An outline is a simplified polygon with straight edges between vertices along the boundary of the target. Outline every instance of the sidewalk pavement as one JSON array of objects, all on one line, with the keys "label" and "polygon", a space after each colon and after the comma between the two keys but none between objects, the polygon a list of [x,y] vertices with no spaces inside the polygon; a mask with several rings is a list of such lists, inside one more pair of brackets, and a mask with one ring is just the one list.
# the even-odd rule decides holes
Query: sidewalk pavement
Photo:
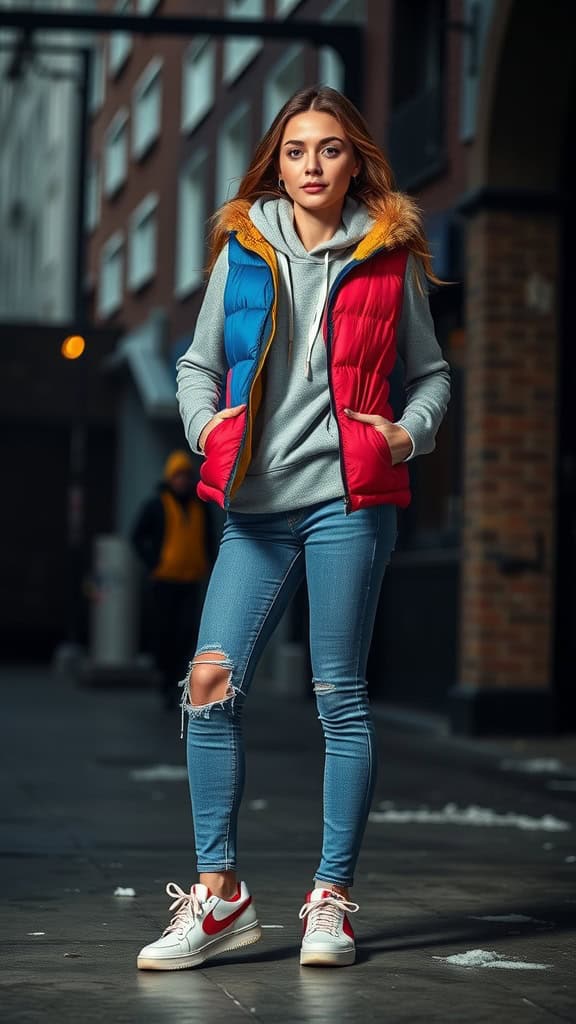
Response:
[{"label": "sidewalk pavement", "polygon": [[[459,740],[376,707],[380,749],[379,780],[353,894],[361,909],[353,921],[359,941],[357,965],[342,969],[300,968],[298,960],[300,925],[297,915],[318,860],[321,831],[322,740],[312,701],[275,696],[259,683],[245,712],[249,779],[241,819],[242,872],[254,894],[265,936],[259,944],[195,970],[165,973],[136,971],[135,956],[168,922],[167,880],[187,886],[193,878],[193,844],[178,713],[165,714],[151,691],[86,691],[41,669],[1,669],[3,729],[0,751],[4,796],[1,824],[2,956],[0,1015],[3,1024],[41,1021],[45,1024],[234,1024],[249,1019],[267,1024],[290,1022],[525,1022],[576,1021],[576,758],[571,760],[569,740],[487,742]],[[135,897],[114,896],[117,887],[133,887]],[[144,770],[157,767],[155,780]]]}]

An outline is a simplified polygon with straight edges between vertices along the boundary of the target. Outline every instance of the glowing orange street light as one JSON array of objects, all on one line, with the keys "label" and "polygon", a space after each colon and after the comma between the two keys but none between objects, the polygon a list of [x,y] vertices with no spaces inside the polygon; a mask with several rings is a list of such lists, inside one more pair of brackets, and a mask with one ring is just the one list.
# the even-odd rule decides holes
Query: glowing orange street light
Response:
[{"label": "glowing orange street light", "polygon": [[85,351],[86,343],[84,338],[79,335],[72,335],[74,336],[69,336],[62,342],[61,349],[61,353],[63,357],[69,360],[74,360],[80,358]]}]

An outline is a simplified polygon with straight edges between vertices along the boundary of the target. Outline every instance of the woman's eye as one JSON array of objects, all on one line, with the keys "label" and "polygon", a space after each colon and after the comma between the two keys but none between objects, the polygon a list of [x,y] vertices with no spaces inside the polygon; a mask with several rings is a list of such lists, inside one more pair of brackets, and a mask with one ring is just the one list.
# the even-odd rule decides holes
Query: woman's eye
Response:
[{"label": "woman's eye", "polygon": [[292,158],[292,159],[296,158],[301,155],[302,150],[296,149],[292,149],[287,152],[288,157]]},{"label": "woman's eye", "polygon": [[329,157],[336,157],[340,154],[340,150],[336,147],[326,147],[324,150],[324,154]]}]

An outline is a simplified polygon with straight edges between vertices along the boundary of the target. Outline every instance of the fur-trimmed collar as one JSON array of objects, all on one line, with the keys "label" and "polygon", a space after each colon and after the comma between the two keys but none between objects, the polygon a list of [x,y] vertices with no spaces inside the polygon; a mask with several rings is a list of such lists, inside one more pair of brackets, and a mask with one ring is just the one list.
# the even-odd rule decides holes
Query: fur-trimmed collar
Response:
[{"label": "fur-trimmed collar", "polygon": [[[360,260],[366,258],[375,250],[386,249],[390,250],[412,243],[416,240],[421,229],[421,217],[419,209],[413,199],[404,193],[392,191],[387,194],[382,212],[366,236],[361,240],[352,254],[352,258]],[[220,223],[225,229],[236,232],[240,242],[255,243],[260,246],[264,238],[249,217],[250,202],[246,200],[232,200],[221,210]]]}]

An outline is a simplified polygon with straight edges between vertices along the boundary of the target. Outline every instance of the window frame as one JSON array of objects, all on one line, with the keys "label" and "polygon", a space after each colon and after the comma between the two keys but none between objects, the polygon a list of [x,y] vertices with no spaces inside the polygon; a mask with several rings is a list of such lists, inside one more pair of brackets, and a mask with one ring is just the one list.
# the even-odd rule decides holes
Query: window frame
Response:
[{"label": "window frame", "polygon": [[[132,211],[129,219],[127,265],[127,288],[132,292],[139,291],[151,282],[156,276],[158,264],[158,221],[156,216],[159,204],[159,198],[158,193],[153,192],[145,196]],[[150,217],[155,217],[154,232],[154,241],[151,266],[143,271],[137,272],[135,256],[137,232]]]},{"label": "window frame", "polygon": [[[186,49],[184,56],[182,72],[181,97],[181,129],[184,134],[191,134],[205,118],[212,109],[215,103],[216,85],[215,77],[216,71],[216,47],[214,39],[210,36],[202,35],[194,38]],[[206,52],[209,65],[209,72],[208,76],[209,86],[208,92],[210,96],[205,104],[194,109],[190,109],[188,98],[189,69],[195,62],[196,58],[200,57]]]},{"label": "window frame", "polygon": [[[274,89],[274,82],[280,78],[296,60],[300,61],[302,70],[301,83],[296,88],[301,88],[305,80],[305,45],[300,42],[295,42],[286,50],[275,64],[269,70],[266,76],[262,107],[262,128],[265,133],[286,100],[282,101],[279,106],[274,103],[274,107],[269,99]],[[293,93],[295,89],[291,89],[286,99]]]},{"label": "window frame", "polygon": [[[122,308],[124,289],[124,258],[125,238],[122,230],[117,230],[104,242],[100,251],[98,289],[98,313],[101,318],[109,318]],[[104,303],[104,269],[107,261],[120,254],[120,266],[118,296],[117,301]]]},{"label": "window frame", "polygon": [[[232,85],[256,58],[263,49],[263,41],[257,35],[253,37],[234,37],[225,39],[223,47],[223,80],[226,85]],[[225,17],[230,20],[247,18],[260,19],[265,18],[265,0],[254,0],[259,6],[258,12],[249,14],[237,9],[238,3],[250,2],[250,0],[226,0],[225,9]]]},{"label": "window frame", "polygon": [[100,223],[101,215],[102,186],[101,175],[102,168],[100,158],[96,155],[91,155],[88,160],[87,165],[86,196],[85,223],[85,231],[90,234],[94,232]]},{"label": "window frame", "polygon": [[[202,146],[181,166],[178,184],[178,209],[176,241],[174,295],[179,300],[187,300],[204,282],[204,263],[206,248],[206,233],[193,229],[191,237],[195,240],[202,237],[202,246],[200,259],[193,258],[190,252],[188,227],[184,215],[184,192],[187,178],[196,172],[201,180],[202,195],[201,200],[204,215],[201,219],[205,226],[208,215],[208,179],[211,154],[207,146]],[[199,267],[189,267],[186,274],[184,261],[186,253],[190,253],[190,263],[200,263]],[[194,257],[200,255],[198,250]]]},{"label": "window frame", "polygon": [[[216,208],[231,199],[233,195],[228,194],[230,186],[235,178],[223,178],[222,169],[224,149],[226,143],[231,137],[232,133],[237,126],[246,119],[250,121],[252,113],[252,106],[247,98],[237,105],[226,118],[222,124],[219,133],[217,151],[216,184]],[[251,150],[251,134],[249,131],[247,139],[247,161],[239,176],[244,173],[249,162]],[[223,186],[226,180],[226,187]]]},{"label": "window frame", "polygon": [[302,2],[302,0],[275,0],[274,13],[277,18],[287,18]]},{"label": "window frame", "polygon": [[[163,88],[162,75],[164,62],[162,57],[154,56],[149,62],[136,81],[132,91],[132,130],[131,147],[132,157],[137,161],[142,160],[153,146],[161,134],[162,116]],[[141,112],[139,105],[144,95],[157,81],[159,92],[159,99],[157,123],[153,127],[152,133],[145,136],[143,140],[139,138],[139,119]]]},{"label": "window frame", "polygon": [[91,117],[95,117],[102,108],[105,102],[106,96],[106,58],[105,47],[102,42],[95,42],[92,47],[90,58],[90,72],[88,106],[88,110]]},{"label": "window frame", "polygon": [[[128,130],[129,112],[126,107],[121,107],[114,115],[107,128],[104,135],[104,193],[108,199],[113,197],[122,189],[126,182],[128,174],[128,165],[129,143]],[[123,164],[123,175],[110,184],[109,177],[109,151],[113,135],[118,133],[124,129],[126,133]]]},{"label": "window frame", "polygon": [[[111,33],[108,39],[108,73],[110,78],[117,78],[120,74],[125,66],[132,52],[133,46],[133,41],[131,33],[123,30],[119,30]],[[117,14],[121,14],[131,10],[131,0],[116,0],[113,11]],[[114,48],[123,47],[119,52],[115,52]]]}]

